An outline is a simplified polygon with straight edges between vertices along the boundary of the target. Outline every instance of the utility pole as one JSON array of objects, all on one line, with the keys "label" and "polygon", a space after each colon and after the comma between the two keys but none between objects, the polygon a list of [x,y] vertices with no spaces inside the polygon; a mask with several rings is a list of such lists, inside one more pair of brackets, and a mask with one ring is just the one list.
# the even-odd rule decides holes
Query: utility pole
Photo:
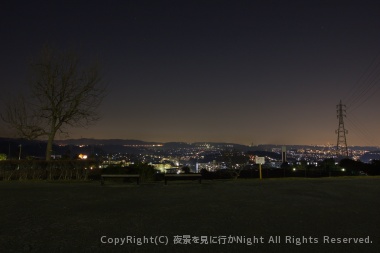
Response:
[{"label": "utility pole", "polygon": [[21,156],[22,144],[20,144],[19,147],[19,160],[21,160]]},{"label": "utility pole", "polygon": [[349,132],[345,129],[344,124],[344,117],[346,117],[346,106],[342,104],[342,102],[340,99],[340,103],[336,106],[337,110],[337,117],[339,121],[338,129],[335,131],[338,135],[337,140],[337,144],[336,148],[337,156],[344,156],[348,157],[349,155],[347,146],[346,135]]},{"label": "utility pole", "polygon": [[18,171],[20,167],[21,153],[22,146],[20,143],[19,145],[19,155],[18,160],[19,160],[17,169]]}]

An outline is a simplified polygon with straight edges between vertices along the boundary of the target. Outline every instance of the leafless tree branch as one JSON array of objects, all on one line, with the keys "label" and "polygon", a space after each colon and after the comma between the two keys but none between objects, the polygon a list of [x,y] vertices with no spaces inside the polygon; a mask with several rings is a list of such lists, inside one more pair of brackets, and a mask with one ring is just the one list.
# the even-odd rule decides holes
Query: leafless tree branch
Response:
[{"label": "leafless tree branch", "polygon": [[106,95],[106,89],[102,82],[100,71],[98,66],[94,65],[87,68],[82,67],[76,54],[66,52],[60,53],[45,46],[40,57],[32,66],[31,96],[27,99],[22,96],[6,104],[5,109],[5,113],[1,114],[1,118],[16,130],[22,137],[33,139],[43,136],[47,136],[48,140],[46,154],[46,159],[49,160],[53,141],[57,132],[63,133],[64,126],[78,127],[82,127],[90,125],[99,119],[98,109],[102,101]]}]

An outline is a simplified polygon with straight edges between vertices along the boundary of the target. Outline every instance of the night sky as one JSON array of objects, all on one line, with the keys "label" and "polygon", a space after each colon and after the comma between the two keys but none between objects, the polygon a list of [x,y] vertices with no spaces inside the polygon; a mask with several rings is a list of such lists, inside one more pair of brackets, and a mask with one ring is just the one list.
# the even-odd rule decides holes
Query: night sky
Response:
[{"label": "night sky", "polygon": [[[99,60],[103,67],[103,76],[110,92],[101,107],[102,118],[97,124],[86,129],[76,128],[70,130],[70,138],[115,138],[165,142],[174,141],[195,142],[206,141],[231,142],[245,144],[336,144],[338,121],[336,117],[336,106],[340,100],[347,105],[346,127],[349,132],[347,139],[348,145],[380,145],[379,127],[380,91],[380,3],[375,1],[160,1],[14,1],[0,4],[0,27],[1,31],[0,64],[1,99],[21,91],[26,91],[28,67],[29,62],[38,55],[45,43],[61,49],[75,48],[85,61]],[[0,136],[15,137],[13,132],[2,125]]]}]

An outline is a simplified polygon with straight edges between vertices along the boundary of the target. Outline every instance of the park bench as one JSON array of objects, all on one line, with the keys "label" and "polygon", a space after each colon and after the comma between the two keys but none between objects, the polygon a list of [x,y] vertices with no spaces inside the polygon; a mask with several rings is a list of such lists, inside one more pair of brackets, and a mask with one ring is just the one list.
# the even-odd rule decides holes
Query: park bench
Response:
[{"label": "park bench", "polygon": [[101,176],[101,185],[104,185],[104,179],[107,178],[135,178],[137,181],[137,185],[139,185],[140,179],[140,175],[138,174],[104,174],[102,175]]},{"label": "park bench", "polygon": [[200,174],[166,174],[164,175],[165,185],[167,185],[167,180],[199,180],[199,183],[201,183],[202,175]]}]

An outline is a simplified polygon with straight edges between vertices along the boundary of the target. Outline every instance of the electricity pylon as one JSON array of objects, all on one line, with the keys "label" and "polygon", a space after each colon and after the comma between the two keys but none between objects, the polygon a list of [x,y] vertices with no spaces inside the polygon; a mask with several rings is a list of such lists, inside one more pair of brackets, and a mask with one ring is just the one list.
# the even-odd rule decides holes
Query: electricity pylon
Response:
[{"label": "electricity pylon", "polygon": [[349,132],[345,129],[344,124],[344,117],[346,117],[346,106],[342,104],[342,102],[340,99],[340,103],[336,106],[337,108],[337,117],[339,120],[338,130],[337,128],[336,133],[337,135],[338,133],[336,150],[337,152],[337,156],[344,156],[348,157],[349,155],[347,146],[346,135]]}]

